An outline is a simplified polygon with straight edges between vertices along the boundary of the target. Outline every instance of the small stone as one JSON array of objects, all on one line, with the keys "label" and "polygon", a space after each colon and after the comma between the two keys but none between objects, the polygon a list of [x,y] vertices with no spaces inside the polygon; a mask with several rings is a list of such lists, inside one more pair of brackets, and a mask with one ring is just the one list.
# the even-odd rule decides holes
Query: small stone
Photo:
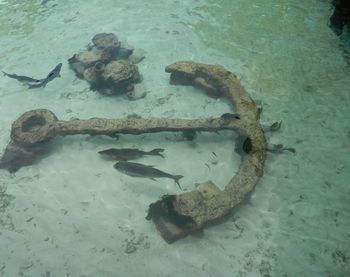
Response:
[{"label": "small stone", "polygon": [[141,62],[145,57],[145,51],[141,49],[137,48],[135,49],[134,49],[132,53],[129,57],[128,59],[134,64],[137,64]]},{"label": "small stone", "polygon": [[83,75],[84,79],[90,83],[92,85],[98,85],[96,84],[100,81],[101,77],[100,77],[104,70],[105,65],[101,62],[97,62],[95,65],[88,68],[84,71]]},{"label": "small stone", "polygon": [[134,113],[127,115],[127,118],[130,119],[138,119],[143,118],[141,116],[135,113]]},{"label": "small stone", "polygon": [[83,77],[84,72],[88,67],[92,66],[101,59],[101,54],[98,52],[89,51],[85,51],[77,54],[74,54],[70,59],[69,57],[68,62],[70,66],[76,73],[79,77]]},{"label": "small stone", "polygon": [[119,48],[115,46],[109,46],[102,50],[100,57],[101,61],[105,62],[103,63],[108,63],[110,61],[114,60],[117,56],[119,52]]},{"label": "small stone", "polygon": [[102,49],[112,46],[120,47],[120,43],[117,36],[115,34],[111,33],[97,33],[92,39],[92,41],[94,45],[97,49]]}]

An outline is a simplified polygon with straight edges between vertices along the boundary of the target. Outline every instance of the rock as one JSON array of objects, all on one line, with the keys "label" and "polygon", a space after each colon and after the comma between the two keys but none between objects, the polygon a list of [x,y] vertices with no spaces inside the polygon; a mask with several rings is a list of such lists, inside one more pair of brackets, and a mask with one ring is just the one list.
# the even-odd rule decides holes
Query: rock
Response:
[{"label": "rock", "polygon": [[135,84],[134,87],[135,88],[131,91],[127,92],[127,97],[128,95],[129,100],[135,100],[143,98],[146,96],[146,91],[144,87],[140,84]]},{"label": "rock", "polygon": [[139,119],[143,117],[135,113],[133,113],[126,116],[128,117],[126,118],[131,119]]},{"label": "rock", "polygon": [[76,54],[74,54],[69,60],[68,58],[68,62],[72,69],[76,72],[79,77],[82,77],[84,73],[85,69],[92,66],[101,59],[101,52],[89,51],[85,51],[87,52],[83,52]]},{"label": "rock", "polygon": [[138,81],[140,77],[138,71],[137,66],[134,65],[128,61],[113,61],[106,65],[105,70],[103,74],[104,79],[107,80],[109,79],[116,83],[127,80],[131,79],[134,81]]},{"label": "rock", "polygon": [[105,83],[108,87],[112,88],[115,94],[122,93],[133,90],[135,84],[140,80],[140,75],[137,66],[128,61],[124,60],[118,61],[113,61],[109,63],[105,66],[104,70],[101,76],[103,77]]},{"label": "rock", "polygon": [[111,46],[115,47],[119,47],[120,45],[120,43],[117,36],[115,34],[111,33],[98,33],[100,34],[96,34],[92,39],[92,41],[94,45],[97,49],[103,49]]},{"label": "rock", "polygon": [[100,52],[90,51],[85,51],[87,52],[82,52],[78,54],[75,54],[71,59],[70,57],[69,62],[80,62],[87,65],[87,66],[91,66],[92,65],[101,59],[101,54]]},{"label": "rock", "polygon": [[133,64],[137,64],[142,61],[145,57],[145,51],[141,49],[137,48],[136,48],[129,57],[128,60],[130,60]]},{"label": "rock", "polygon": [[[76,73],[78,77],[86,79],[90,84],[92,88],[97,90],[103,94],[111,95],[133,91],[135,83],[140,82],[140,75],[137,66],[129,60],[127,60],[133,52],[134,48],[125,42],[120,42],[115,34],[111,33],[98,33],[92,39],[92,44],[87,51],[73,55],[68,61],[70,66]],[[144,57],[139,50],[134,56],[133,61],[136,63]],[[140,92],[138,88],[136,98],[144,97],[144,92]]]},{"label": "rock", "polygon": [[134,48],[125,42],[121,42],[120,46],[118,50],[117,59],[126,59],[133,53],[134,49]]},{"label": "rock", "polygon": [[119,48],[114,46],[109,46],[102,50],[100,56],[101,61],[104,61],[102,62],[107,63],[111,61],[116,59],[119,51]]},{"label": "rock", "polygon": [[36,159],[38,155],[35,151],[31,151],[26,149],[26,148],[18,146],[14,143],[10,143],[5,150],[4,154],[3,155],[0,160],[0,168],[3,169],[7,169],[10,173],[15,172],[20,168],[27,165],[31,165]]},{"label": "rock", "polygon": [[101,74],[103,73],[105,66],[102,62],[97,62],[94,66],[88,67],[90,68],[85,69],[83,76],[85,80],[86,80],[93,86],[98,86],[98,84],[101,80]]}]

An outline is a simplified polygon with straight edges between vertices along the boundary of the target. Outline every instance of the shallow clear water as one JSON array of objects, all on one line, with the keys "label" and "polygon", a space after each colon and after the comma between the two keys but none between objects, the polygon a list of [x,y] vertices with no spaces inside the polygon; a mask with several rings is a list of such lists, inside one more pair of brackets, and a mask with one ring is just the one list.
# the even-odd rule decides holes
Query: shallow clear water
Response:
[{"label": "shallow clear water", "polygon": [[[331,10],[329,1],[257,1],[236,0],[136,1],[48,1],[44,6],[38,1],[0,1],[0,64],[3,71],[31,76],[44,76],[59,62],[63,63],[61,76],[42,88],[30,90],[15,80],[5,77],[0,77],[0,147],[2,152],[10,139],[11,124],[25,111],[40,108],[52,110],[59,119],[102,117],[123,118],[134,112],[144,117],[190,118],[217,116],[230,111],[229,102],[206,97],[195,88],[169,85],[169,75],[163,71],[165,66],[181,59],[222,65],[237,75],[252,98],[263,107],[261,122],[266,123],[282,120],[282,130],[268,135],[268,141],[296,148],[296,153],[268,154],[264,175],[250,197],[224,222],[206,229],[202,238],[190,236],[169,245],[161,238],[153,224],[145,219],[148,206],[162,195],[180,193],[172,180],[153,181],[126,176],[113,169],[113,162],[102,160],[96,152],[111,147],[166,148],[166,159],[146,157],[139,161],[185,176],[180,182],[184,189],[192,191],[195,183],[211,180],[223,188],[238,168],[241,158],[234,152],[233,133],[210,134],[203,133],[193,142],[179,140],[178,134],[126,135],[116,139],[100,136],[69,136],[55,139],[50,153],[34,165],[21,168],[16,174],[0,170],[0,276],[271,276],[350,276],[350,210],[349,206],[350,148],[349,97],[350,75],[344,50],[338,38],[327,26]],[[77,78],[66,60],[84,49],[94,35],[101,32],[114,32],[121,40],[145,51],[146,58],[137,65],[143,77],[142,84],[148,92],[145,98],[130,102],[125,95],[108,97],[91,90],[87,82]]]}]

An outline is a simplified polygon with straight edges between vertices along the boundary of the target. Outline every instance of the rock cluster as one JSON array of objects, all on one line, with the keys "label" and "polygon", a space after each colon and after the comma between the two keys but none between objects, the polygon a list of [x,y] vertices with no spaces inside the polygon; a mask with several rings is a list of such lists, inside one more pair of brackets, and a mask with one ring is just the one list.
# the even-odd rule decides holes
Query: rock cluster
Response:
[{"label": "rock cluster", "polygon": [[[132,97],[135,84],[139,83],[141,79],[136,63],[140,62],[144,57],[142,51],[135,51],[137,55],[133,55],[134,48],[124,42],[120,42],[117,36],[112,33],[98,33],[92,39],[92,45],[87,49],[89,50],[73,55],[68,61],[71,68],[75,71],[77,76],[84,79],[90,83],[92,89],[97,90],[102,93],[108,95],[113,95],[126,93],[130,99],[137,99]],[[146,96],[144,94],[138,98]]]}]

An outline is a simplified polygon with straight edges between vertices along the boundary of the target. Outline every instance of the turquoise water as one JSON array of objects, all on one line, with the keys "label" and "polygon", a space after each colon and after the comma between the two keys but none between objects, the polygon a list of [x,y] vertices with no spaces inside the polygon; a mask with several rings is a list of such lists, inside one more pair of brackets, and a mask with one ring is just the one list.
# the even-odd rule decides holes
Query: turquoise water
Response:
[{"label": "turquoise water", "polygon": [[[332,10],[329,1],[258,1],[235,0],[139,1],[49,1],[44,5],[29,1],[0,1],[0,64],[3,71],[31,76],[44,76],[58,63],[63,62],[61,78],[55,79],[44,88],[31,90],[14,79],[0,77],[0,150],[4,150],[10,139],[11,124],[25,111],[41,108],[52,110],[59,119],[102,117],[107,118],[123,118],[134,112],[144,117],[191,118],[218,116],[231,110],[227,101],[206,97],[195,88],[169,85],[169,75],[164,72],[165,66],[181,59],[222,65],[237,75],[252,98],[263,107],[261,122],[268,124],[282,119],[282,130],[267,135],[269,143],[281,143],[296,149],[296,153],[268,154],[264,175],[251,195],[226,221],[206,229],[202,237],[189,236],[170,245],[163,241],[153,224],[145,219],[148,206],[162,195],[180,193],[172,180],[155,181],[130,177],[113,170],[113,164],[100,158],[97,151],[112,147],[133,147],[142,149],[165,148],[166,159],[160,161],[158,157],[142,158],[141,162],[152,164],[167,171],[184,175],[181,184],[184,189],[192,191],[195,183],[211,180],[223,188],[237,170],[240,162],[232,143],[235,134],[222,131],[220,135],[202,133],[192,142],[184,141],[176,134],[166,133],[134,136],[126,135],[116,139],[100,136],[69,136],[55,139],[50,154],[31,166],[24,167],[15,173],[0,170],[0,276],[270,276],[350,276],[350,210],[349,206],[350,148],[349,97],[350,77],[344,47],[337,36],[326,26]],[[145,59],[138,64],[147,97],[131,102],[125,95],[108,97],[91,90],[87,82],[76,77],[66,61],[74,54],[84,50],[94,35],[101,32],[113,32],[122,40],[145,52]]]}]

